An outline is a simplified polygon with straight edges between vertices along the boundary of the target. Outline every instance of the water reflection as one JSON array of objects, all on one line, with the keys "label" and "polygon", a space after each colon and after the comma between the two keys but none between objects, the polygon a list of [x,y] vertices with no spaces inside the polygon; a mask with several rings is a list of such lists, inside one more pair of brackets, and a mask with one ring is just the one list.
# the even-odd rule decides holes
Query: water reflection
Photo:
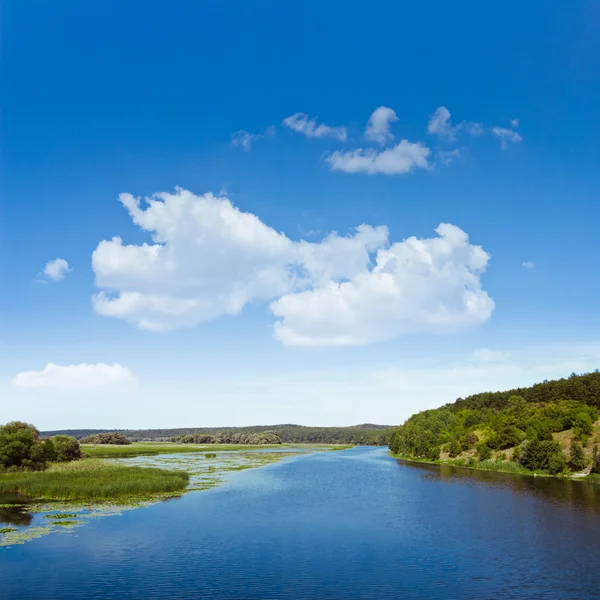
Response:
[{"label": "water reflection", "polygon": [[22,496],[15,494],[0,494],[0,525],[23,526],[29,526],[33,520],[33,515],[27,511],[25,506],[23,504],[24,499]]},{"label": "water reflection", "polygon": [[575,508],[600,512],[600,488],[598,484],[583,480],[561,479],[549,477],[532,476],[472,469],[447,465],[436,465],[399,461],[399,464],[412,468],[420,469],[428,472],[425,477],[449,483],[459,482],[463,485],[481,485],[506,488],[515,493],[532,495],[546,501],[570,505]]}]

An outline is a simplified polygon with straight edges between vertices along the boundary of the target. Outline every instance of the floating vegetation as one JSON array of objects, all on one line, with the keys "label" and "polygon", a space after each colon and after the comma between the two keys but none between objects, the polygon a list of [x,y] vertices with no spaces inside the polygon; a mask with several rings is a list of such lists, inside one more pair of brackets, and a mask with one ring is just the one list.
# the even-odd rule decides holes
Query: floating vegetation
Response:
[{"label": "floating vegetation", "polygon": [[[42,472],[8,474],[32,483],[37,476],[47,474],[59,481],[49,494],[47,486],[44,490],[50,501],[24,502],[24,496],[13,493],[17,485],[5,483],[5,475],[0,480],[0,521],[11,525],[0,530],[0,548],[28,542],[51,533],[66,532],[73,528],[82,526],[95,518],[121,515],[125,511],[147,506],[161,500],[171,499],[186,492],[207,490],[221,484],[230,473],[263,466],[306,452],[326,450],[330,448],[313,447],[299,449],[295,452],[277,450],[230,451],[214,453],[156,454],[106,460],[87,459]],[[156,481],[164,482],[164,476],[170,482],[176,481],[175,489],[156,487]],[[28,496],[39,498],[38,491],[43,488],[32,485],[27,487]],[[12,493],[2,495],[3,489]],[[96,492],[88,492],[95,487]]]}]

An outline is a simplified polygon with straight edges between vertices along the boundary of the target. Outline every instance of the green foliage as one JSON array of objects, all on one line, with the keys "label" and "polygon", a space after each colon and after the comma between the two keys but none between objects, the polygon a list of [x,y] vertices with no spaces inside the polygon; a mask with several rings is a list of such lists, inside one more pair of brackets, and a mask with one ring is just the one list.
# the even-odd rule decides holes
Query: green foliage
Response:
[{"label": "green foliage", "polygon": [[140,499],[157,494],[169,494],[182,490],[188,485],[189,475],[183,471],[171,471],[162,469],[126,466],[95,459],[88,459],[67,463],[55,463],[48,470],[39,472],[17,472],[0,475],[0,492],[20,492],[36,499],[75,500],[107,500]]},{"label": "green foliage", "polygon": [[591,470],[591,474],[600,474],[600,453],[598,450],[598,446],[596,445],[593,450]]},{"label": "green foliage", "polygon": [[54,452],[54,460],[61,462],[66,462],[81,459],[82,455],[79,442],[73,437],[66,435],[57,435],[45,441],[52,444]]},{"label": "green foliage", "polygon": [[520,464],[526,468],[533,471],[542,470],[547,470],[552,474],[556,474],[562,471],[566,465],[566,460],[559,444],[553,441],[534,439],[527,442],[523,447],[520,459]]},{"label": "green foliage", "polygon": [[530,470],[541,470],[557,474],[566,469],[567,460],[553,437],[555,433],[572,429],[576,440],[585,442],[593,431],[593,424],[597,420],[600,403],[600,372],[584,375],[573,375],[567,379],[548,381],[527,388],[479,394],[462,399],[435,410],[428,410],[414,415],[390,434],[389,446],[393,453],[402,456],[421,459],[439,456],[440,449],[447,450],[451,458],[461,462],[465,460],[463,452],[476,448],[478,461],[488,461],[494,451],[501,452],[513,448],[512,462]]},{"label": "green foliage", "polygon": [[586,464],[585,458],[582,446],[579,442],[575,441],[571,444],[570,451],[569,466],[573,471],[577,472],[581,471],[585,468]]},{"label": "green foliage", "polygon": [[481,442],[477,444],[477,455],[479,462],[484,461],[490,459],[492,455],[492,451],[490,447],[485,442]]},{"label": "green foliage", "polygon": [[[229,441],[237,434],[256,434],[268,432],[272,432],[279,437],[284,444],[340,444],[386,446],[390,435],[395,428],[391,426],[366,423],[360,425],[344,427],[312,427],[288,424],[265,426],[188,428],[170,429],[134,430],[121,430],[107,433],[118,433],[125,436],[133,441],[157,441],[155,442],[178,440],[183,436],[191,435],[206,436],[195,438],[202,441],[196,443],[213,443],[213,439],[220,439],[222,443],[236,443]],[[75,437],[84,443],[95,443],[86,441],[90,436],[102,433],[97,430],[60,430],[62,431],[45,432],[46,436],[64,433]]]},{"label": "green foliage", "polygon": [[276,445],[282,443],[281,439],[274,431],[264,431],[255,433],[244,433],[222,434],[214,436],[207,434],[189,434],[176,437],[171,440],[176,443],[210,444],[234,444],[257,445]]},{"label": "green foliage", "polygon": [[85,437],[80,440],[80,443],[87,444],[100,444],[123,445],[128,445],[133,442],[123,434],[118,432],[104,432],[95,434]]},{"label": "green foliage", "polygon": [[51,447],[40,441],[39,431],[31,425],[21,422],[15,421],[0,427],[0,470],[12,471],[25,469],[36,470],[44,469],[51,455]]}]

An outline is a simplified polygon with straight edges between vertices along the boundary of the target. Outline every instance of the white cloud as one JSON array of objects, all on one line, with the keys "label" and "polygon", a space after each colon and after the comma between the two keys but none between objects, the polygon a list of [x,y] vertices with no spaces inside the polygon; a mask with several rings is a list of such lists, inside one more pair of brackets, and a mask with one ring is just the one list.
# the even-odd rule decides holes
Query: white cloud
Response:
[{"label": "white cloud", "polygon": [[175,193],[160,193],[147,200],[147,207],[141,208],[140,201],[129,194],[121,194],[120,199],[135,223],[145,230],[152,232],[154,244],[124,245],[120,238],[100,242],[91,259],[97,286],[104,290],[94,296],[93,302],[96,313],[126,319],[144,329],[159,331],[192,325],[224,315],[238,315],[248,302],[273,299],[296,289],[302,289],[324,280],[351,277],[368,266],[369,254],[387,242],[387,228],[362,225],[347,237],[331,234],[318,243],[303,241],[295,242],[261,222],[255,215],[240,211],[226,198],[207,194],[200,196],[178,188]]},{"label": "white cloud", "polygon": [[522,265],[524,268],[531,269],[535,267],[535,263],[532,261],[528,260],[523,262]]},{"label": "white cloud", "polygon": [[453,126],[451,123],[451,114],[447,108],[443,106],[439,106],[429,117],[428,126],[428,133],[447,138],[450,142],[456,140],[456,134],[461,125]]},{"label": "white cloud", "polygon": [[232,134],[232,139],[231,143],[233,146],[242,147],[245,151],[250,151],[253,143],[258,140],[264,137],[262,134],[252,134],[244,130],[240,130]]},{"label": "white cloud", "polygon": [[430,149],[420,143],[414,143],[402,139],[398,144],[390,148],[379,151],[372,149],[365,149],[361,148],[347,151],[336,151],[326,156],[325,161],[333,171],[339,171],[350,173],[385,174],[392,175],[409,173],[416,168],[429,169],[428,157],[431,153]]},{"label": "white cloud", "polygon": [[456,160],[462,158],[462,154],[459,148],[451,150],[442,150],[437,153],[437,157],[443,164],[448,165],[452,164]]},{"label": "white cloud", "polygon": [[365,139],[375,142],[381,145],[385,145],[389,141],[393,140],[394,137],[390,130],[391,124],[399,120],[394,110],[387,107],[381,106],[374,110],[370,117],[365,130]]},{"label": "white cloud", "polygon": [[81,363],[83,364],[61,366],[49,362],[42,371],[27,371],[18,373],[11,382],[13,386],[20,389],[55,392],[110,391],[117,392],[131,390],[137,385],[137,380],[128,367],[115,363],[111,365],[102,363],[94,364]]},{"label": "white cloud", "polygon": [[57,259],[49,261],[45,266],[43,272],[44,276],[55,281],[60,281],[64,279],[67,273],[71,270],[67,261],[61,258],[57,258]]},{"label": "white cloud", "polygon": [[347,131],[345,127],[333,127],[323,124],[317,124],[316,118],[311,119],[304,113],[299,112],[282,120],[282,124],[287,127],[295,131],[304,135],[308,138],[315,138],[328,137],[342,141],[346,141],[347,137]]},{"label": "white cloud", "polygon": [[518,128],[519,126],[519,120],[520,119],[516,118],[510,121],[511,126],[514,128]]},{"label": "white cloud", "polygon": [[501,147],[505,150],[508,146],[508,142],[516,143],[520,143],[523,139],[521,135],[514,131],[509,129],[498,127],[493,127],[492,131],[501,141]]},{"label": "white cloud", "polygon": [[413,238],[389,246],[387,228],[361,225],[346,237],[332,233],[318,242],[294,241],[263,223],[255,215],[238,210],[227,198],[206,194],[200,197],[178,187],[174,193],[160,193],[146,200],[146,206],[129,194],[119,196],[135,224],[152,233],[153,243],[126,246],[120,238],[100,242],[91,259],[100,292],[93,297],[93,307],[98,314],[120,318],[147,330],[160,331],[189,326],[224,315],[238,315],[249,302],[272,301],[271,309],[277,318],[276,337],[289,345],[332,345],[365,343],[417,331],[444,332],[480,323],[488,319],[494,304],[480,286],[479,276],[485,269],[489,257],[480,247],[469,244],[466,234],[452,225],[439,225],[437,238],[421,240]]},{"label": "white cloud", "polygon": [[450,142],[455,141],[458,133],[462,130],[466,131],[470,136],[479,136],[483,134],[485,130],[484,126],[480,123],[463,121],[454,126],[451,121],[451,114],[446,107],[440,106],[429,116],[428,127],[428,132],[445,139]]},{"label": "white cloud", "polygon": [[480,276],[485,270],[490,256],[480,247],[471,245],[466,234],[458,227],[442,223],[436,230],[438,237],[429,239],[410,238],[378,250],[373,268],[359,272],[356,276],[346,281],[331,281],[317,288],[286,295],[271,304],[271,309],[278,319],[275,328],[276,338],[290,346],[318,346],[359,345],[393,338],[410,333],[440,333],[454,331],[487,321],[495,305],[481,286]]}]

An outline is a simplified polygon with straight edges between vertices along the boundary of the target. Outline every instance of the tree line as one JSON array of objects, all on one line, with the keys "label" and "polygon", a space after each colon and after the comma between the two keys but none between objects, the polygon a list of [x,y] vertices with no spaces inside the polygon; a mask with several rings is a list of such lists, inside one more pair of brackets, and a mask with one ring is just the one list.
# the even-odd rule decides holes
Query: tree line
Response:
[{"label": "tree line", "polygon": [[[600,472],[599,444],[600,440],[600,428],[596,425],[600,404],[600,372],[579,375],[573,374],[568,378],[540,383],[527,388],[520,388],[502,392],[488,392],[473,395],[437,409],[424,411],[412,416],[391,434],[389,446],[392,452],[405,457],[431,460],[444,459],[465,460],[470,463],[494,460],[509,460],[530,471],[543,471],[553,474],[571,471],[576,472],[589,468],[592,473]],[[558,432],[569,432],[560,437]]]},{"label": "tree line", "polygon": [[[290,444],[299,443],[331,444],[374,445],[387,446],[389,434],[393,431],[394,426],[367,424],[344,427],[314,427],[291,424],[282,425],[235,427],[217,427],[191,428],[133,430],[65,430],[45,432],[45,435],[66,434],[71,435],[81,441],[89,436],[101,434],[118,433],[134,441],[169,441],[174,440],[181,441],[183,437],[193,435],[199,436],[195,439],[204,439],[200,436],[209,436],[205,439],[218,439],[223,443],[250,443],[243,441],[239,442],[226,440],[246,439],[244,436],[269,432],[279,437],[282,443]],[[201,443],[213,443],[210,441],[202,441]]]}]

